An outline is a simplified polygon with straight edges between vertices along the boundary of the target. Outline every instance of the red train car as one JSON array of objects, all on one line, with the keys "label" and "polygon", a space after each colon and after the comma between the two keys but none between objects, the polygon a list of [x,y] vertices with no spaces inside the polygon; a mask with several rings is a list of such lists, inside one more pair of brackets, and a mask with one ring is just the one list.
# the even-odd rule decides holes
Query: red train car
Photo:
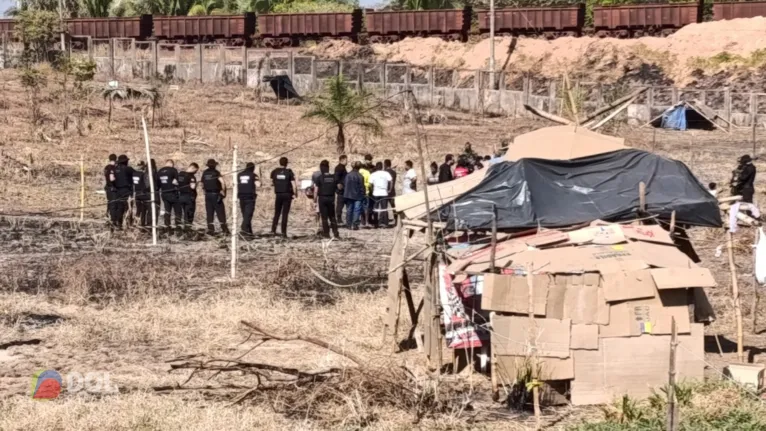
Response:
[{"label": "red train car", "polygon": [[[580,34],[584,25],[585,13],[585,4],[575,6],[559,7],[515,8],[495,9],[495,35],[511,35],[515,36],[526,35],[543,35],[549,38],[561,36],[576,36]],[[477,15],[480,33],[490,33],[490,10],[478,10]]]},{"label": "red train car", "polygon": [[10,34],[9,35],[10,38],[13,33],[15,28],[15,21],[12,19],[0,19],[0,35]]},{"label": "red train car", "polygon": [[727,20],[741,18],[748,18],[760,16],[766,16],[766,2],[736,2],[714,3],[713,6],[713,20]]},{"label": "red train car", "polygon": [[602,7],[594,6],[593,11],[594,30],[597,35],[604,37],[608,36],[619,37],[637,37],[649,34],[667,35],[686,25],[698,22],[700,18],[700,9],[698,3],[680,3],[676,4],[650,4]]},{"label": "red train car", "polygon": [[132,38],[143,40],[150,38],[152,33],[152,15],[145,15],[140,17],[120,18],[102,18],[66,19],[67,30],[70,36],[87,36],[93,38]]},{"label": "red train car", "polygon": [[295,45],[301,40],[316,40],[326,38],[346,38],[356,42],[361,26],[361,9],[353,12],[343,13],[315,13],[293,14],[266,14],[257,16],[257,29],[259,38],[264,45],[270,47],[275,47]]},{"label": "red train car", "polygon": [[154,38],[181,43],[196,43],[205,42],[238,45],[248,42],[255,33],[255,16],[252,12],[241,15],[182,16],[158,16],[153,19]]},{"label": "red train car", "polygon": [[405,11],[370,11],[366,13],[366,21],[367,31],[371,42],[392,42],[408,36],[438,36],[451,40],[466,40],[470,29],[471,15],[471,8],[465,9],[443,10]]}]

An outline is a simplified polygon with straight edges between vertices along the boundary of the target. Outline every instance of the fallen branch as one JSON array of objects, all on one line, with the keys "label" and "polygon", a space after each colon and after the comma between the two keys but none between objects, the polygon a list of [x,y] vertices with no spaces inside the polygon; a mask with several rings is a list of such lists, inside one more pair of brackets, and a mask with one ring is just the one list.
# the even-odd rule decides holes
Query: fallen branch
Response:
[{"label": "fallen branch", "polygon": [[586,118],[580,121],[580,123],[585,125],[599,116],[607,112],[621,104],[629,100],[636,98],[643,93],[648,90],[648,87],[644,87],[616,100],[608,105],[598,109],[592,113]]},{"label": "fallen branch", "polygon": [[564,118],[538,109],[524,103],[524,108],[530,112],[542,118],[547,119],[554,122],[565,125],[573,125],[573,122]]},{"label": "fallen branch", "polygon": [[592,130],[596,130],[605,124],[616,116],[621,112],[629,107],[635,100],[639,96],[635,96],[627,101],[617,109],[616,109],[603,119],[599,121],[591,126],[591,123],[584,125]]}]

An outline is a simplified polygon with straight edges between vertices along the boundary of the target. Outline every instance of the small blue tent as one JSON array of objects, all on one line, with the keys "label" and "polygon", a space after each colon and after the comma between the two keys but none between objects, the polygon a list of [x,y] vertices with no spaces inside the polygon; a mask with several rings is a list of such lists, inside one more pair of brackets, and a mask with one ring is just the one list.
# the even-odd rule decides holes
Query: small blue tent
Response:
[{"label": "small blue tent", "polygon": [[670,129],[683,131],[687,129],[686,112],[686,107],[684,103],[681,103],[666,110],[662,115],[661,128]]},{"label": "small blue tent", "polygon": [[682,101],[663,112],[661,116],[656,118],[651,123],[656,127],[660,127],[666,129],[684,131],[688,129],[702,129],[711,130],[719,126],[713,121],[719,116],[713,110],[698,102]]}]

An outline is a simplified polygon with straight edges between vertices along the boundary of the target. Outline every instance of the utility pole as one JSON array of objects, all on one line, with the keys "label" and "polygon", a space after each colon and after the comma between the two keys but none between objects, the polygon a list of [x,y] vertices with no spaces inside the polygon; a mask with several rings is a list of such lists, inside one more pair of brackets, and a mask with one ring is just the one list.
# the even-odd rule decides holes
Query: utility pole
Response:
[{"label": "utility pole", "polygon": [[495,0],[490,0],[490,43],[490,58],[489,62],[490,82],[490,89],[494,90],[495,86]]}]

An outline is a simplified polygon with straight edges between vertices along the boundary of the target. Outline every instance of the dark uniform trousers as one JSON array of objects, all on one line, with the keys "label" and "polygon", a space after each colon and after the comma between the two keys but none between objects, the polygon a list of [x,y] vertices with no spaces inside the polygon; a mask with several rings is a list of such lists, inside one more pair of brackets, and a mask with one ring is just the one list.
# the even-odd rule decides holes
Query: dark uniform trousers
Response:
[{"label": "dark uniform trousers", "polygon": [[135,200],[136,210],[136,217],[138,221],[140,227],[147,227],[151,225],[151,207],[150,198],[137,197]]},{"label": "dark uniform trousers", "polygon": [[335,212],[336,220],[339,225],[343,225],[343,210],[345,205],[345,201],[343,193],[336,193]]},{"label": "dark uniform trousers", "polygon": [[281,231],[282,235],[286,235],[288,221],[288,217],[293,197],[291,193],[277,193],[275,201],[275,211],[272,226],[272,232],[276,233],[277,226],[281,215],[282,218],[281,223]]},{"label": "dark uniform trousers", "polygon": [[255,208],[256,197],[252,195],[246,195],[242,196],[239,196],[240,206],[243,218],[241,226],[241,231],[243,235],[249,236],[253,236],[252,225],[252,220]]},{"label": "dark uniform trousers", "polygon": [[[193,225],[196,203],[195,196],[189,193],[183,194],[183,193],[179,195],[178,204],[179,211],[184,229],[191,229]],[[176,222],[178,227],[178,220],[177,222]]]},{"label": "dark uniform trousers", "polygon": [[207,228],[209,234],[213,234],[215,230],[214,227],[214,216],[217,216],[218,220],[221,225],[221,230],[225,233],[229,232],[226,222],[226,213],[222,195],[219,193],[206,193],[205,196]]},{"label": "dark uniform trousers", "polygon": [[111,218],[111,214],[112,214],[116,196],[116,192],[114,188],[109,185],[104,186],[105,191],[105,195],[107,200],[107,217]]},{"label": "dark uniform trousers", "polygon": [[329,237],[330,229],[330,225],[335,238],[339,237],[338,227],[335,210],[335,200],[334,196],[318,196],[318,204],[322,222],[323,236],[327,238]]},{"label": "dark uniform trousers", "polygon": [[165,227],[171,227],[171,211],[175,216],[174,218],[176,227],[180,227],[181,223],[180,207],[177,193],[161,193],[162,200],[164,207],[164,223]]},{"label": "dark uniform trousers", "polygon": [[121,229],[125,215],[128,209],[128,201],[131,194],[131,190],[127,188],[118,188],[114,194],[114,198],[111,202],[110,213],[111,222],[114,227]]}]

